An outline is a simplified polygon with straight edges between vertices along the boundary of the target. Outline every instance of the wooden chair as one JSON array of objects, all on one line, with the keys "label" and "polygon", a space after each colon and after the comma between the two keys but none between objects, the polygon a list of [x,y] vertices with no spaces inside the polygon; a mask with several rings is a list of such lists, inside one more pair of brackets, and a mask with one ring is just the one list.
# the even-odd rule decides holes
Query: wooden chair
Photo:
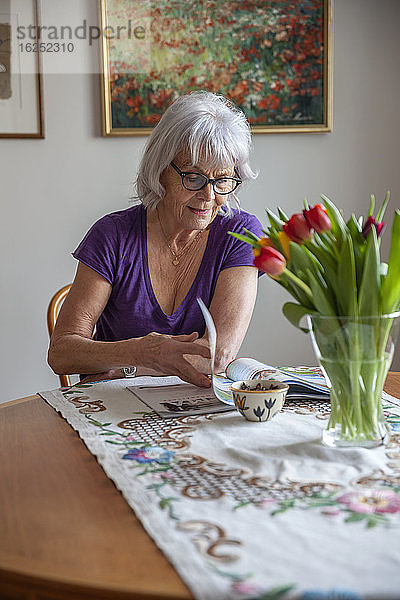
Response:
[{"label": "wooden chair", "polygon": [[[72,284],[68,284],[57,291],[51,299],[48,307],[47,314],[47,324],[50,338],[53,332],[60,309],[62,304],[69,292]],[[59,375],[60,383],[62,387],[71,386],[71,380],[68,375]]]}]

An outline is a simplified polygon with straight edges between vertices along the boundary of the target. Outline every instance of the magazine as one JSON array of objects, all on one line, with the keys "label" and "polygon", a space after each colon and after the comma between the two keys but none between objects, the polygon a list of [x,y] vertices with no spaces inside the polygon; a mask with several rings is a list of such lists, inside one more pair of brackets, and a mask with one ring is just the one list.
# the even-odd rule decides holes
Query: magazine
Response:
[{"label": "magazine", "polygon": [[279,380],[289,385],[289,390],[286,399],[292,399],[325,400],[329,398],[329,392],[320,369],[316,367],[286,367],[278,368],[267,365],[251,358],[236,358],[227,366],[225,375],[219,375],[214,373],[214,364],[216,345],[216,329],[211,314],[202,300],[198,298],[197,300],[204,317],[207,329],[211,356],[211,374],[214,392],[217,398],[222,402],[234,406],[232,393],[230,389],[231,384],[236,381],[265,378]]},{"label": "magazine", "polygon": [[216,397],[221,401],[229,405],[233,405],[232,393],[230,387],[234,381],[257,379],[268,379],[280,381],[289,385],[289,389],[286,398],[288,400],[292,399],[315,400],[325,400],[329,399],[329,390],[327,386],[323,375],[319,367],[275,367],[258,361],[252,358],[247,358],[243,357],[234,359],[227,367],[225,375],[213,375],[213,386]]},{"label": "magazine", "polygon": [[128,386],[128,390],[130,391],[145,404],[163,418],[180,417],[225,412],[234,409],[234,405],[229,403],[221,403],[215,395],[212,388],[200,388],[190,384],[182,383],[181,384],[151,385],[145,385]]}]

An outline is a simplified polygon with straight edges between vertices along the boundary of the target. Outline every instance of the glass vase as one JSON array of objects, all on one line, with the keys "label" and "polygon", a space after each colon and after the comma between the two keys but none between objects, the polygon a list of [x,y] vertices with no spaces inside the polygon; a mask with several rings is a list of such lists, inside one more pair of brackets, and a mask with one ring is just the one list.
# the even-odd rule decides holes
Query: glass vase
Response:
[{"label": "glass vase", "polygon": [[330,391],[331,412],[327,428],[323,433],[322,442],[331,447],[360,447],[371,448],[387,443],[390,438],[390,430],[383,413],[381,400],[383,387],[393,356],[395,344],[399,332],[400,312],[378,316],[356,317],[309,315],[307,319],[315,352]]}]

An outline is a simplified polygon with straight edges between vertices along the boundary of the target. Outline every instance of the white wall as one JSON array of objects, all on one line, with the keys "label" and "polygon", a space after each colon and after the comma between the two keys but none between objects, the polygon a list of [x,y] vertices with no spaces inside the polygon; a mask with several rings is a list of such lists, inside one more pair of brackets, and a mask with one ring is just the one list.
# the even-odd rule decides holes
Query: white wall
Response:
[{"label": "white wall", "polygon": [[[128,206],[129,186],[135,175],[145,138],[101,138],[100,88],[97,75],[59,75],[44,73],[46,140],[0,140],[0,179],[1,201],[0,236],[1,292],[0,356],[2,387],[0,402],[58,386],[58,379],[46,365],[47,337],[45,315],[48,302],[53,292],[73,278],[76,263],[70,254],[91,224],[103,214]],[[400,87],[398,73],[400,0],[336,0],[334,31],[334,131],[328,134],[288,135],[256,135],[254,139],[254,165],[260,172],[259,178],[242,196],[242,206],[264,221],[264,207],[280,204],[288,212],[297,212],[305,195],[313,204],[323,191],[347,211],[365,212],[370,193],[375,192],[380,200],[389,187],[392,192],[391,213],[400,199],[399,138],[399,109]],[[316,364],[309,339],[285,322],[280,309],[287,295],[274,283],[263,276],[260,284],[257,306],[241,353],[277,364]],[[96,23],[96,12],[92,0],[80,0],[80,15]],[[55,0],[42,0],[42,15],[53,9]],[[95,63],[97,48],[87,49],[85,61]],[[394,367],[400,370],[398,356]]]}]

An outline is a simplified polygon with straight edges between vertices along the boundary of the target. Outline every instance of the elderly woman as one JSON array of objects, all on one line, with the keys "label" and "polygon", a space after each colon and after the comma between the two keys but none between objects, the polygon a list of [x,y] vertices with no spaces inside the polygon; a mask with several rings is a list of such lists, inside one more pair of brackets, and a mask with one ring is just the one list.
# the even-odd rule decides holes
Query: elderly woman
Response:
[{"label": "elderly woman", "polygon": [[74,282],[61,310],[50,344],[48,359],[50,365],[57,374],[85,373],[97,378],[153,374],[175,375],[198,386],[209,386],[210,356],[204,321],[196,299],[200,297],[209,308],[217,328],[216,372],[221,371],[236,355],[248,327],[256,298],[258,271],[252,264],[253,256],[250,246],[228,235],[228,231],[242,232],[243,226],[262,236],[260,222],[253,216],[230,205],[238,203],[235,191],[245,181],[255,177],[248,163],[251,135],[245,115],[223,97],[207,92],[196,92],[179,98],[169,107],[149,138],[140,167],[137,180],[137,192],[140,203],[102,218],[91,228],[72,256],[79,261]]}]

